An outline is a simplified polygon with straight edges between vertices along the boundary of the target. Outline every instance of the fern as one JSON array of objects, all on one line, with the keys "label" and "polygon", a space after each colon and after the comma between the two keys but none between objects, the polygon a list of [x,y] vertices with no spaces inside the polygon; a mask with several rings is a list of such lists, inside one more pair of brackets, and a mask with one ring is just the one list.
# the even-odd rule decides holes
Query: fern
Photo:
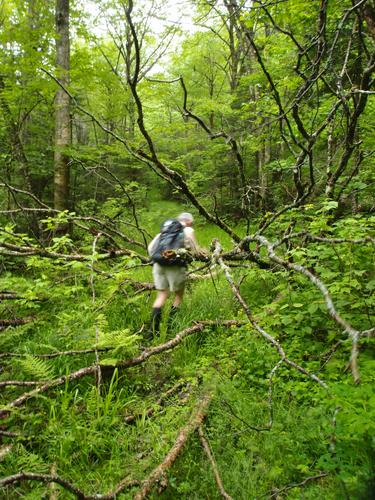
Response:
[{"label": "fern", "polygon": [[136,334],[130,334],[128,329],[124,329],[122,330],[117,330],[109,332],[103,333],[102,332],[99,340],[98,347],[105,347],[113,349],[112,354],[132,354],[137,348],[137,342],[139,338]]},{"label": "fern", "polygon": [[43,359],[38,358],[30,354],[28,354],[23,358],[17,361],[22,369],[26,374],[34,379],[41,380],[49,380],[54,378],[54,372],[53,368],[49,362]]}]

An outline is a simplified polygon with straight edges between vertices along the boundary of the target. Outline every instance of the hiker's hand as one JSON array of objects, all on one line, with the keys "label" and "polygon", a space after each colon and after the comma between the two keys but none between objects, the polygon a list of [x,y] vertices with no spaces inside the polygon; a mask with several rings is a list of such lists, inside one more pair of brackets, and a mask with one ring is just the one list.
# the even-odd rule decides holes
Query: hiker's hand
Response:
[{"label": "hiker's hand", "polygon": [[208,259],[210,255],[208,251],[205,249],[200,249],[198,252],[197,256],[201,258]]}]

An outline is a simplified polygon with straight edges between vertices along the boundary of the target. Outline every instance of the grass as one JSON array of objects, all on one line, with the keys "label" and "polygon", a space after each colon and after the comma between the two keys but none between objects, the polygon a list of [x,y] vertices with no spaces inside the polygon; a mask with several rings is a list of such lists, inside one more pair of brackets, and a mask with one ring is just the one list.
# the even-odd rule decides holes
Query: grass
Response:
[{"label": "grass", "polygon": [[[144,365],[105,377],[99,396],[93,379],[87,378],[61,386],[29,402],[10,417],[11,428],[27,436],[26,440],[4,440],[15,444],[0,464],[1,475],[6,476],[20,470],[49,473],[54,466],[58,473],[88,492],[107,492],[124,476],[143,479],[164,457],[190,414],[198,393],[207,381],[216,381],[217,392],[205,424],[206,433],[219,467],[226,490],[236,499],[265,499],[278,489],[301,481],[322,471],[328,473],[327,477],[280,493],[280,498],[316,499],[365,498],[368,479],[373,472],[371,437],[373,426],[365,420],[374,413],[374,405],[368,396],[372,370],[363,365],[364,384],[360,389],[351,385],[349,375],[340,373],[329,364],[322,374],[332,384],[332,393],[328,394],[301,375],[286,368],[279,369],[275,377],[272,430],[260,432],[250,427],[264,427],[269,418],[268,387],[269,374],[279,357],[248,325],[241,328],[208,329],[187,339],[173,351],[152,358]],[[141,294],[133,298],[128,289],[118,285],[127,277],[142,281],[151,281],[151,268],[125,269],[127,262],[125,258],[121,264],[100,263],[101,268],[115,275],[115,280],[95,276],[96,300],[93,305],[87,268],[69,269],[55,262],[41,267],[31,263],[25,276],[0,279],[0,287],[16,289],[20,294],[34,290],[48,300],[32,303],[16,301],[2,310],[8,314],[36,314],[38,321],[9,330],[0,335],[0,350],[30,354],[25,359],[6,358],[0,379],[30,379],[61,375],[93,363],[94,355],[58,358],[40,363],[32,355],[45,352],[92,347],[95,343],[95,324],[99,325],[101,337],[114,332],[122,332],[125,346],[127,337],[140,329],[148,321],[153,294]],[[316,369],[318,363],[306,355],[310,348],[327,350],[322,341],[304,329],[303,308],[291,309],[285,289],[289,290],[293,301],[293,287],[283,275],[248,268],[240,291],[260,321],[281,338],[287,352],[298,362],[311,369]],[[245,318],[222,275],[209,280],[195,282],[188,286],[184,302],[170,329],[163,323],[160,338],[154,339],[153,344],[163,341],[200,319]],[[186,449],[169,473],[169,486],[161,498],[211,499],[220,498],[209,465],[195,436],[191,436]],[[131,427],[124,422],[125,415],[135,412],[144,412],[153,405],[159,396],[180,380],[189,382],[192,395],[177,394],[170,397],[164,407],[157,407],[153,418],[141,418]],[[39,499],[48,494],[47,486],[29,482],[5,490],[5,498]],[[230,247],[230,238],[215,228],[202,225],[197,216],[196,235],[202,246],[208,246],[213,237],[218,237],[226,249]],[[162,214],[175,215],[182,208],[166,202],[157,208]],[[22,392],[23,388],[5,389],[1,397],[4,404]],[[130,357],[139,347],[120,347],[118,351],[107,355]],[[338,413],[336,427],[331,423],[337,406],[343,409]],[[288,314],[293,322],[282,326],[281,319]],[[281,293],[283,297],[270,308],[270,303]],[[61,493],[61,498],[72,498],[66,491]],[[123,498],[132,498],[132,492],[122,494]],[[371,360],[363,357],[363,363],[370,366]],[[339,366],[346,365],[338,353]],[[169,303],[163,315],[167,319]],[[234,271],[235,279],[239,279],[240,273]]]}]

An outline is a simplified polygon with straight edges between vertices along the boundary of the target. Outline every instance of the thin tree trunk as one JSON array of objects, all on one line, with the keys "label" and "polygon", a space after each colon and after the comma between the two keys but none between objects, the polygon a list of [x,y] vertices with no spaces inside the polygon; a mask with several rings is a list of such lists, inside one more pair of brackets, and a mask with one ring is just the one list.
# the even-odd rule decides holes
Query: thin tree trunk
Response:
[{"label": "thin tree trunk", "polygon": [[[54,208],[58,210],[63,210],[68,209],[69,203],[69,158],[64,149],[70,146],[71,140],[70,97],[60,88],[57,91],[55,99],[55,142],[54,165]],[[69,22],[69,0],[56,0],[56,62],[59,80],[65,87],[69,85],[70,55]]]}]

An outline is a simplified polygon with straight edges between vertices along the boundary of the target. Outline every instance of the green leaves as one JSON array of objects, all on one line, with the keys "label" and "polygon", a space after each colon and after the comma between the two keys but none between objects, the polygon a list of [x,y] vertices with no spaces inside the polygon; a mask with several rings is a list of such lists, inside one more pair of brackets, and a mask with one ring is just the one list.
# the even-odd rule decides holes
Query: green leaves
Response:
[{"label": "green leaves", "polygon": [[54,378],[54,370],[52,364],[46,360],[36,357],[28,353],[24,358],[18,360],[18,363],[25,375],[29,377],[34,380],[50,380]]},{"label": "green leaves", "polygon": [[[100,334],[99,342],[97,347],[105,347],[111,349],[111,354],[119,359],[120,357],[124,358],[130,356],[136,352],[137,348],[137,343],[139,338],[136,334],[131,334],[127,328],[122,330],[112,331]],[[106,358],[100,361],[102,362],[100,363],[112,365],[117,363],[115,358]]]}]

